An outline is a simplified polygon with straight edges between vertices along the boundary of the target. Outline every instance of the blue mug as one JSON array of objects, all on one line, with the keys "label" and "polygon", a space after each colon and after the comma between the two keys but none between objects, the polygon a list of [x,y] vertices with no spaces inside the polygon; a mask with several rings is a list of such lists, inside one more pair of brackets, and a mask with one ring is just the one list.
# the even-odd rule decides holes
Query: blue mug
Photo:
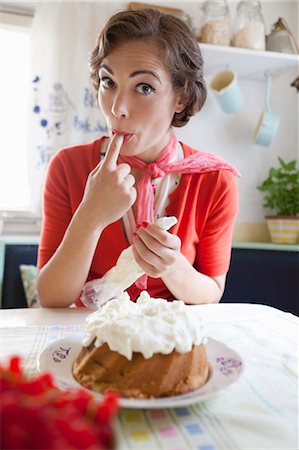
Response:
[{"label": "blue mug", "polygon": [[224,70],[215,75],[212,80],[210,86],[215,96],[218,103],[222,109],[226,113],[236,113],[243,107],[244,103],[244,99],[238,82],[236,73],[230,70]]}]

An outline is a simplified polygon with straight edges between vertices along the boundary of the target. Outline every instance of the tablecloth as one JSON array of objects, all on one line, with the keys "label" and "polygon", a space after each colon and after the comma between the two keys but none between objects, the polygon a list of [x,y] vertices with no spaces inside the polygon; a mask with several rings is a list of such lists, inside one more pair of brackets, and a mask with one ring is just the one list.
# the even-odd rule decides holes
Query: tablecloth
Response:
[{"label": "tablecloth", "polygon": [[[180,450],[194,449],[201,450],[254,450],[270,449],[275,450],[298,449],[298,317],[264,305],[219,305],[194,306],[194,312],[202,317],[207,335],[224,343],[238,352],[244,361],[244,372],[236,382],[214,397],[203,402],[187,407],[153,410],[136,410],[122,409],[116,422],[119,449],[134,449],[142,450],[151,449]],[[36,363],[39,354],[47,345],[61,337],[82,332],[82,325],[50,325],[52,326],[7,327],[1,328],[1,360],[6,360],[10,354],[20,354],[24,356],[24,366],[27,373],[32,376],[37,370]]]}]

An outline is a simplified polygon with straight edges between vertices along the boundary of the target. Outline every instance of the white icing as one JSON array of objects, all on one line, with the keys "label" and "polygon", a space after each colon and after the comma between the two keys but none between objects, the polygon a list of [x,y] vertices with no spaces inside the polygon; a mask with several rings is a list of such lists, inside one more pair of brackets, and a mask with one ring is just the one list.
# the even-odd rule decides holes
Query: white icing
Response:
[{"label": "white icing", "polygon": [[131,301],[128,293],[122,293],[119,297],[108,302],[101,308],[87,317],[86,334],[82,344],[88,347],[95,339],[95,346],[98,347],[107,342],[110,349],[124,355],[128,360],[132,359],[133,352],[142,353],[145,359],[151,358],[154,353],[170,354],[174,350],[180,353],[185,353],[191,351],[193,345],[199,345],[205,341],[202,324],[198,316],[192,312],[192,306],[185,305],[183,301],[175,300],[171,302],[158,298],[151,298],[147,292],[143,291],[135,303]]}]

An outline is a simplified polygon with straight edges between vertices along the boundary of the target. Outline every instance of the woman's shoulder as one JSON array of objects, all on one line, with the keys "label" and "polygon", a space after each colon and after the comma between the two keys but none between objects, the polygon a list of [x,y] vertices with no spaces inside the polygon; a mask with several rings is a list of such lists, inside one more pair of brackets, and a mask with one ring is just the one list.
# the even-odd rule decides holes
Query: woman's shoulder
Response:
[{"label": "woman's shoulder", "polygon": [[[190,174],[188,174],[191,178],[196,179],[200,178],[202,182],[216,184],[228,184],[235,183],[235,178],[234,167],[229,165],[227,167],[223,167],[219,166],[219,168],[215,168],[215,170],[200,171]],[[210,156],[215,157],[217,160],[218,156],[211,152],[204,151],[196,149],[184,143],[180,142],[182,146],[185,159],[186,158],[199,153],[204,157],[206,156],[208,161]],[[225,161],[221,159],[222,162],[226,163]]]},{"label": "woman's shoulder", "polygon": [[79,144],[77,145],[66,147],[61,148],[53,157],[63,160],[73,159],[75,158],[84,159],[89,158],[95,154],[99,157],[100,152],[102,143],[105,137],[100,138],[95,140],[91,142]]},{"label": "woman's shoulder", "polygon": [[99,163],[102,142],[104,138],[103,137],[92,142],[84,144],[80,144],[73,146],[61,148],[51,159],[47,169],[47,179],[69,179],[80,178],[85,179],[93,168]]},{"label": "woman's shoulder", "polygon": [[100,159],[101,148],[104,137],[98,139],[89,143],[80,144],[73,146],[61,148],[58,152],[54,154],[50,161],[48,169],[48,174],[55,173],[66,173],[72,176],[75,174],[82,173],[85,177],[85,173],[90,171],[99,163]]},{"label": "woman's shoulder", "polygon": [[183,151],[184,156],[185,158],[194,154],[196,154],[196,152],[199,151],[186,144],[181,141],[178,142],[181,144]]}]

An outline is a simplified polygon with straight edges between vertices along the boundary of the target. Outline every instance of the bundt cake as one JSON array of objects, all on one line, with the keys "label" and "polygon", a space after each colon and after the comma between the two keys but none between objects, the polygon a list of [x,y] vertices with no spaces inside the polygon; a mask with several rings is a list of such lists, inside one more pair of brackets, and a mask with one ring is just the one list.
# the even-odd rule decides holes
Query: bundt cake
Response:
[{"label": "bundt cake", "polygon": [[203,385],[207,381],[209,369],[201,323],[199,319],[192,311],[192,307],[186,305],[181,301],[168,302],[163,299],[150,298],[147,292],[143,291],[135,304],[126,293],[117,299],[113,299],[87,318],[86,335],[83,341],[83,346],[74,362],[73,369],[74,378],[83,386],[94,391],[102,393],[112,390],[117,392],[122,397],[143,399],[178,395],[192,391]]}]

